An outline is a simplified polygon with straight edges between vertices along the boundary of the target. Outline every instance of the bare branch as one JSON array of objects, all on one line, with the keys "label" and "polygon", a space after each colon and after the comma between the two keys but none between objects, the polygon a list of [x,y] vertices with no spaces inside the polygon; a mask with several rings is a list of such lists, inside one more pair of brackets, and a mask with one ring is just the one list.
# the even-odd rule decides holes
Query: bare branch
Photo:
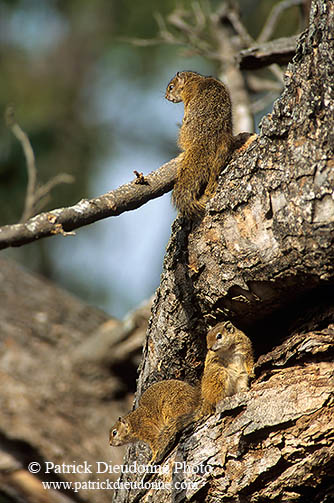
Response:
[{"label": "bare branch", "polygon": [[167,28],[165,21],[163,17],[160,13],[156,13],[155,16],[154,16],[158,25],[160,34],[162,40],[168,43],[174,43],[177,41],[176,40],[174,36]]},{"label": "bare branch", "polygon": [[[147,175],[134,171],[135,179],[128,183],[123,185],[112,191],[93,199],[83,199],[74,206],[56,209],[37,215],[26,222],[17,224],[0,227],[0,250],[10,247],[17,247],[47,237],[59,234],[66,236],[75,234],[73,230],[112,216],[118,216],[124,212],[136,209],[143,205],[150,200],[161,196],[171,190],[174,184],[179,159],[185,154],[181,153],[177,158],[171,160],[156,170]],[[234,137],[234,150],[236,156],[242,147],[246,147],[251,139],[249,133],[242,133]]]},{"label": "bare branch", "polygon": [[254,41],[241,21],[239,13],[237,13],[236,9],[229,8],[229,9],[226,14],[227,19],[228,18],[237,34],[239,35],[240,39],[244,45],[245,46],[247,47],[254,44]]},{"label": "bare branch", "polygon": [[57,175],[51,179],[43,185],[36,190],[35,197],[36,201],[37,201],[49,194],[54,187],[60,184],[64,183],[69,184],[74,182],[75,178],[71,175],[64,173],[62,173]]},{"label": "bare branch", "polygon": [[296,43],[299,35],[295,35],[290,37],[285,37],[251,47],[247,49],[240,51],[239,56],[239,64],[241,69],[248,70],[256,69],[268,66],[274,63],[287,64],[292,58],[295,53]]},{"label": "bare branch", "polygon": [[13,106],[8,106],[5,113],[6,115],[6,122],[11,131],[21,144],[25,157],[27,166],[28,180],[26,196],[24,210],[20,221],[24,221],[32,215],[35,201],[35,193],[37,174],[35,159],[34,153],[29,139],[26,133],[21,128],[15,119],[15,114]]},{"label": "bare branch", "polygon": [[194,13],[194,16],[196,20],[196,24],[199,31],[201,31],[205,28],[206,24],[207,17],[204,13],[200,3],[196,1],[192,3],[192,9]]},{"label": "bare branch", "polygon": [[124,212],[138,208],[150,200],[161,196],[172,189],[176,175],[176,170],[178,161],[176,157],[145,177],[146,184],[138,184],[135,180],[101,196],[90,200],[84,199],[71,207],[61,208],[42,213],[22,223],[0,227],[0,249],[11,247],[20,246],[42,238],[58,234],[67,235],[73,230],[111,216],[117,216]]},{"label": "bare branch", "polygon": [[146,39],[142,38],[130,37],[119,37],[116,39],[122,42],[131,44],[138,47],[146,47],[155,46],[164,42],[162,39],[158,38]]},{"label": "bare branch", "polygon": [[37,173],[35,157],[28,135],[26,134],[15,120],[14,108],[12,106],[8,106],[5,113],[6,121],[8,126],[21,144],[25,156],[27,168],[28,180],[24,210],[20,222],[25,222],[36,213],[45,206],[46,203],[49,199],[49,194],[54,187],[62,183],[73,183],[75,179],[73,176],[66,174],[59,174],[40,187],[36,189],[37,177]]},{"label": "bare branch", "polygon": [[36,190],[35,195],[34,211],[33,214],[36,214],[42,210],[51,199],[50,194],[53,188],[60,184],[65,183],[69,184],[74,182],[75,178],[71,175],[64,173],[62,173],[57,175]]},{"label": "bare branch", "polygon": [[257,43],[261,44],[268,41],[272,36],[276,26],[279,17],[283,11],[293,6],[300,5],[304,4],[304,0],[284,0],[279,3],[275,5],[272,9],[260,34],[257,39]]},{"label": "bare branch", "polygon": [[211,15],[212,32],[215,37],[217,45],[219,49],[221,68],[221,78],[227,85],[230,91],[234,110],[234,124],[236,132],[247,131],[254,131],[254,123],[250,108],[250,102],[248,93],[246,89],[244,78],[239,68],[236,64],[236,58],[239,53],[242,42],[240,37],[235,37],[235,24],[237,24],[240,30],[241,22],[237,23],[238,13],[235,7],[224,4],[223,8]]},{"label": "bare branch", "polygon": [[271,104],[273,103],[273,102],[277,97],[277,93],[270,91],[260,98],[251,104],[251,109],[254,114],[258,113],[258,112],[262,111]]},{"label": "bare branch", "polygon": [[266,91],[272,91],[270,92],[280,93],[282,90],[282,85],[280,82],[276,81],[270,79],[260,78],[255,75],[251,73],[250,72],[247,76],[247,84],[250,90],[255,93]]},{"label": "bare branch", "polygon": [[191,35],[194,33],[194,27],[187,23],[186,23],[184,19],[183,20],[184,11],[178,9],[174,11],[167,18],[170,24],[171,24],[177,28],[182,32],[186,34]]}]

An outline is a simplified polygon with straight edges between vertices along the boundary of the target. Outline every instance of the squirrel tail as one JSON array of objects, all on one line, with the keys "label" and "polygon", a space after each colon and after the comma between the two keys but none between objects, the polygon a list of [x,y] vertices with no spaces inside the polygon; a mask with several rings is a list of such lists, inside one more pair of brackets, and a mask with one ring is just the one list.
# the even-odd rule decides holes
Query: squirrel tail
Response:
[{"label": "squirrel tail", "polygon": [[180,213],[190,220],[195,220],[203,217],[206,203],[212,196],[216,189],[218,177],[222,168],[228,161],[233,147],[231,138],[227,135],[214,153],[201,145],[199,145],[195,148],[190,148],[181,154],[177,172],[177,176],[173,191],[172,198],[173,203]]},{"label": "squirrel tail", "polygon": [[185,185],[185,180],[183,179],[181,183],[177,180],[174,186],[172,197],[173,204],[180,213],[188,219],[193,220],[200,218],[204,215],[205,204],[196,198],[194,193],[190,184],[187,188]]},{"label": "squirrel tail", "polygon": [[172,198],[173,203],[177,209],[182,215],[191,220],[202,217],[205,209],[205,202],[200,200],[204,193],[207,184],[209,180],[209,172],[207,160],[203,158],[203,153],[194,149],[189,149],[181,154],[177,172],[177,176],[173,191]]}]

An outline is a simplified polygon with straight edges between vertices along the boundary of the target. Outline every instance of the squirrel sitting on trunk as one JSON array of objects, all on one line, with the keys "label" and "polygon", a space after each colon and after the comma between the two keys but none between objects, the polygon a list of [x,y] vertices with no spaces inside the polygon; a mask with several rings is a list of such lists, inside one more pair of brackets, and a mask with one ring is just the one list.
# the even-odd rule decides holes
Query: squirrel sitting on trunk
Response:
[{"label": "squirrel sitting on trunk", "polygon": [[240,330],[235,327],[229,320],[218,324],[209,331],[207,337],[207,347],[208,349],[201,381],[201,404],[195,414],[195,418],[197,419],[215,412],[216,406],[222,399],[248,389],[249,378],[253,376],[253,366],[254,364],[252,346],[250,339]]},{"label": "squirrel sitting on trunk", "polygon": [[252,345],[250,339],[230,322],[226,321],[218,324],[207,333],[207,346],[208,350],[200,385],[195,387],[183,381],[173,379],[160,381],[152,385],[143,393],[135,410],[117,420],[110,430],[110,446],[119,446],[141,440],[150,446],[152,453],[151,464],[165,454],[166,450],[173,442],[177,433],[191,423],[215,412],[216,406],[219,401],[240,391],[247,390],[249,378],[253,376],[253,358]]},{"label": "squirrel sitting on trunk", "polygon": [[234,148],[234,139],[232,131],[232,107],[229,92],[223,83],[212,77],[206,77],[191,71],[183,71],[177,73],[167,86],[165,97],[170,101],[177,103],[182,101],[184,105],[184,115],[179,135],[178,142],[183,152],[179,157],[179,164],[172,196],[173,203],[181,214],[191,220],[195,220],[203,216],[205,205],[216,189],[218,175],[225,164]]}]

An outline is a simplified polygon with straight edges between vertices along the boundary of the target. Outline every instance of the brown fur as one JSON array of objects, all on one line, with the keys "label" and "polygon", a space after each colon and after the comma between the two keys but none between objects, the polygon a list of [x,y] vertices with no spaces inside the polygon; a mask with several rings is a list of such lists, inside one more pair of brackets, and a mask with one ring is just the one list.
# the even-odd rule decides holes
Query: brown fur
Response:
[{"label": "brown fur", "polygon": [[207,336],[207,346],[208,350],[201,382],[201,405],[197,414],[197,418],[213,413],[218,402],[226,397],[248,389],[248,385],[249,377],[253,376],[253,368],[254,362],[251,341],[243,332],[235,327],[230,321],[220,323],[210,330]]},{"label": "brown fur", "polygon": [[159,453],[163,452],[172,436],[190,421],[181,421],[182,416],[187,417],[198,406],[199,400],[199,391],[184,381],[171,379],[158,382],[152,385],[144,392],[139,401],[138,408],[118,420],[112,427],[110,431],[110,446],[118,446],[140,440],[146,443],[150,446],[152,453],[151,463],[155,460]]},{"label": "brown fur", "polygon": [[212,77],[206,77],[194,72],[184,71],[178,73],[168,84],[165,97],[170,101],[177,103],[182,101],[184,105],[184,115],[178,141],[179,146],[184,151],[180,156],[180,162],[172,196],[173,202],[180,213],[190,219],[195,219],[203,215],[206,201],[211,197],[216,188],[218,176],[233,149],[232,116],[232,108],[229,93],[223,83]]}]

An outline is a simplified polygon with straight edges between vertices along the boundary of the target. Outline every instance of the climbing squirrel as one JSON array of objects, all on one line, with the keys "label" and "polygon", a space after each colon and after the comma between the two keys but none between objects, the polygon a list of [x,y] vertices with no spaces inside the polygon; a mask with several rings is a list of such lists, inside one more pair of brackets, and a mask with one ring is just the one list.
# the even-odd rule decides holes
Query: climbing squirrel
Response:
[{"label": "climbing squirrel", "polygon": [[194,387],[184,381],[173,379],[160,381],[152,385],[143,393],[135,410],[117,420],[110,430],[110,446],[119,446],[140,440],[148,444],[152,450],[151,464],[164,454],[167,447],[173,441],[176,434],[189,424],[203,417],[214,413],[217,403],[224,398],[248,389],[249,377],[253,377],[253,356],[251,342],[247,336],[230,322],[226,321],[218,324],[207,333],[207,354],[200,386]]},{"label": "climbing squirrel", "polygon": [[[163,453],[173,436],[191,421],[191,414],[199,404],[199,390],[195,388],[183,381],[174,379],[163,380],[152,385],[142,394],[137,408],[117,421],[110,430],[110,446],[119,446],[140,440],[146,443],[150,446],[152,453],[152,457],[150,461],[152,463]],[[184,422],[182,418],[188,419]]]},{"label": "climbing squirrel", "polygon": [[232,128],[232,107],[229,92],[223,83],[212,77],[207,77],[191,71],[183,71],[177,73],[167,86],[165,97],[170,101],[177,103],[182,101],[184,105],[184,115],[178,139],[178,144],[183,151],[179,157],[179,164],[172,196],[173,203],[181,214],[191,220],[195,220],[203,215],[206,202],[212,195],[216,188],[218,176],[222,168],[226,163],[234,147]]},{"label": "climbing squirrel", "polygon": [[250,339],[240,330],[235,327],[229,320],[218,324],[209,331],[207,337],[207,353],[201,383],[201,403],[195,414],[195,419],[214,413],[217,403],[224,398],[232,395],[240,391],[248,390],[249,377],[253,377],[253,366],[254,364],[252,346]]}]

